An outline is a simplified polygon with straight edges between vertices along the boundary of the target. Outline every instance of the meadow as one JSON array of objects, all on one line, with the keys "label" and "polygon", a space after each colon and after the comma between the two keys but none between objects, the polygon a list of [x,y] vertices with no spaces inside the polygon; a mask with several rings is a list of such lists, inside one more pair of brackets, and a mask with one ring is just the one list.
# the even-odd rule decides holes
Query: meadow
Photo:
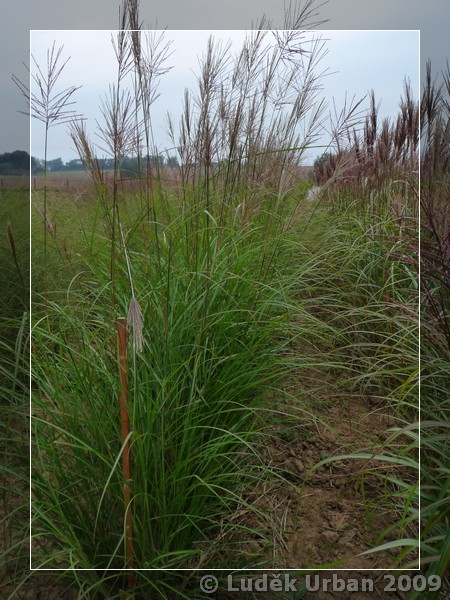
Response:
[{"label": "meadow", "polygon": [[[335,146],[306,174],[301,168],[303,151],[316,140],[324,113],[314,67],[323,49],[317,44],[301,70],[292,30],[276,37],[268,60],[265,33],[253,32],[234,62],[211,40],[200,66],[198,89],[186,92],[180,125],[171,129],[180,162],[170,170],[153,166],[151,103],[154,78],[164,74],[164,40],[138,31],[132,12],[124,14],[124,33],[117,37],[118,78],[104,105],[104,122],[99,132],[114,159],[113,171],[102,170],[82,119],[69,120],[72,139],[86,168],[85,177],[47,173],[31,186],[31,308],[28,303],[28,194],[3,189],[1,210],[7,224],[1,248],[2,310],[1,384],[4,437],[2,470],[4,597],[15,598],[35,588],[59,598],[200,598],[198,569],[300,569],[311,572],[326,568],[411,570],[420,566],[424,576],[445,579],[449,555],[447,422],[449,378],[448,181],[448,79],[439,87],[429,74],[420,105],[406,82],[397,117],[379,122],[374,94],[366,114],[350,105],[335,126]],[[58,119],[65,105],[42,111],[48,97],[34,100],[35,116]],[[123,156],[137,156],[139,169],[131,175],[122,171]],[[56,52],[48,69],[48,83],[60,57]],[[274,100],[282,95],[288,108],[280,112]],[[131,95],[124,84],[131,72],[134,84]],[[419,116],[422,124],[422,156],[419,152]],[[306,134],[297,132],[306,119],[309,124]],[[426,598],[440,597],[429,588]],[[28,572],[28,550],[34,572]]]}]

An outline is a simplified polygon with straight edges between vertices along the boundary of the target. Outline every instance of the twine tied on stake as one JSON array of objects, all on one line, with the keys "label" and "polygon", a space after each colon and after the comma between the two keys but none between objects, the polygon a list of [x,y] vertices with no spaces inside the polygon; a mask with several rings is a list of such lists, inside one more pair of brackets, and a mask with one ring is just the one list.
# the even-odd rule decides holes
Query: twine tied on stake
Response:
[{"label": "twine tied on stake", "polygon": [[142,352],[143,346],[143,320],[141,307],[136,299],[133,294],[131,298],[127,318],[127,324],[132,332],[136,350],[138,352]]},{"label": "twine tied on stake", "polygon": [[121,225],[119,223],[123,248],[124,250],[131,290],[131,298],[127,318],[127,324],[133,335],[135,346],[137,352],[142,352],[143,346],[143,317],[141,308],[135,296],[130,263],[123,233]]}]

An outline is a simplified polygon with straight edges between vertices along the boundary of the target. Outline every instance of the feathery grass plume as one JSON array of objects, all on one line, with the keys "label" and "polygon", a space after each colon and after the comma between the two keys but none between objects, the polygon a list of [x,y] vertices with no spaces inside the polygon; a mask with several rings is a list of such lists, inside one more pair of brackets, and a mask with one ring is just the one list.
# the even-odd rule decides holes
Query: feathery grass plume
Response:
[{"label": "feathery grass plume", "polygon": [[[140,193],[145,202],[147,210],[147,246],[150,242],[152,229],[156,240],[156,250],[159,254],[159,236],[155,204],[157,200],[159,189],[158,182],[160,178],[160,166],[157,158],[154,162],[151,157],[158,157],[158,150],[155,144],[153,130],[151,108],[159,96],[158,88],[161,77],[170,71],[172,67],[165,65],[172,52],[170,48],[171,43],[165,41],[165,32],[159,33],[152,31],[143,32],[135,26],[138,24],[137,7],[130,4],[128,8],[131,27],[133,31],[130,32],[133,61],[133,73],[134,107],[136,126],[135,146],[134,151],[137,157]],[[142,190],[142,182],[146,184]]]},{"label": "feathery grass plume", "polygon": [[86,129],[85,121],[75,120],[69,124],[69,132],[78,154],[83,163],[88,170],[95,187],[97,195],[103,202],[106,198],[106,183],[104,173],[95,154],[95,149],[88,136]]},{"label": "feathery grass plume", "polygon": [[123,233],[122,226],[119,224],[122,243],[126,260],[128,274],[131,290],[131,298],[127,318],[127,324],[132,332],[136,350],[138,352],[142,352],[143,348],[143,319],[141,307],[135,297],[133,282],[131,271],[131,267],[127,250]]},{"label": "feathery grass plume", "polygon": [[131,149],[136,138],[135,123],[135,113],[133,109],[133,99],[127,87],[127,79],[131,72],[133,66],[132,51],[129,34],[125,29],[128,21],[127,12],[123,11],[121,15],[121,30],[117,32],[117,39],[111,38],[117,64],[116,82],[109,86],[109,90],[101,100],[100,110],[103,118],[103,122],[96,121],[98,130],[98,135],[104,146],[104,150],[114,159],[113,178],[112,213],[111,220],[110,257],[111,307],[114,312],[116,304],[117,240],[117,230],[120,223],[119,206],[119,184],[121,177],[121,167],[123,158]]},{"label": "feathery grass plume", "polygon": [[13,257],[17,272],[24,290],[25,290],[25,283],[20,266],[18,258],[18,254],[14,237],[12,230],[11,222],[8,221],[6,226],[7,236],[9,242]]},{"label": "feathery grass plume", "polygon": [[328,0],[318,3],[314,0],[307,0],[304,3],[291,1],[288,6],[285,7],[284,24],[282,28],[284,31],[301,29],[302,30],[319,29],[330,19],[318,19],[320,13],[320,9],[328,3]]},{"label": "feathery grass plume", "polygon": [[[28,107],[28,111],[18,111],[40,121],[45,125],[46,131],[50,128],[59,124],[69,123],[78,116],[75,110],[66,108],[74,104],[72,96],[82,86],[71,86],[57,93],[54,89],[62,72],[69,61],[70,57],[61,63],[61,58],[64,46],[55,49],[55,41],[51,49],[47,51],[47,69],[45,73],[32,53],[31,58],[36,71],[30,73],[32,81],[37,88],[36,92],[30,89],[29,85],[21,81],[16,75],[11,76],[14,82],[26,99]],[[29,73],[28,65],[24,65]]]},{"label": "feathery grass plume", "polygon": [[[417,199],[419,158],[418,154],[419,116],[419,103],[413,99],[410,82],[405,79],[403,95],[400,100],[399,111],[395,119],[386,118],[379,122],[379,104],[376,103],[374,90],[369,95],[370,105],[362,125],[349,120],[347,124],[340,124],[341,119],[335,117],[336,123],[332,127],[334,142],[334,150],[326,155],[327,160],[318,160],[315,164],[315,178],[318,183],[333,185],[335,198],[344,198],[345,194],[350,198],[360,197],[358,202],[363,203],[369,201],[374,212],[384,209],[396,211],[394,198],[401,198],[411,218],[418,218],[418,206]],[[365,207],[362,203],[360,207],[364,212]]]},{"label": "feathery grass plume", "polygon": [[142,352],[143,348],[143,322],[142,311],[140,306],[138,302],[134,296],[132,296],[130,301],[128,313],[127,318],[127,324],[130,328],[133,333],[133,337],[137,353],[138,352]]},{"label": "feathery grass plume", "polygon": [[[201,73],[198,78],[196,89],[186,91],[179,129],[179,138],[175,140],[173,122],[169,127],[174,145],[178,147],[181,161],[180,171],[183,194],[189,189],[194,191],[195,210],[218,217],[221,227],[246,196],[244,222],[274,214],[280,222],[290,194],[298,179],[298,173],[303,154],[318,139],[323,122],[325,105],[319,96],[322,88],[321,78],[327,73],[316,70],[325,53],[325,41],[318,35],[305,36],[302,31],[293,31],[282,34],[268,31],[251,31],[247,36],[240,51],[230,58],[226,47],[210,42],[200,65]],[[265,227],[272,227],[275,219],[266,218]]]},{"label": "feathery grass plume", "polygon": [[32,54],[31,59],[35,69],[32,73],[28,66],[24,65],[31,76],[31,88],[16,76],[12,76],[13,81],[26,99],[28,107],[28,111],[19,111],[26,115],[36,119],[44,124],[44,177],[43,196],[44,206],[43,210],[44,226],[44,260],[45,264],[44,279],[44,292],[47,293],[47,222],[47,167],[49,132],[50,128],[62,124],[66,124],[82,117],[69,107],[75,103],[72,99],[74,94],[82,86],[70,86],[60,91],[55,89],[61,74],[69,61],[70,57],[62,62],[63,45],[56,50],[54,41],[52,47],[47,53],[47,67],[44,71]]}]

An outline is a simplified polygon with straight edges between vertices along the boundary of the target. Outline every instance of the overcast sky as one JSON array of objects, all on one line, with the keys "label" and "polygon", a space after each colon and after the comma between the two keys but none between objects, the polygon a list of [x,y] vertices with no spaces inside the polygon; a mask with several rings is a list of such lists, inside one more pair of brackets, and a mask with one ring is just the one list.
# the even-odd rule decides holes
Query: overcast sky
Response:
[{"label": "overcast sky", "polygon": [[[405,77],[409,78],[416,97],[419,91],[419,33],[415,31],[325,31],[321,34],[326,52],[316,71],[329,73],[322,78],[323,94],[333,112],[335,106],[340,112],[347,94],[347,100],[363,98],[373,88],[380,103],[380,116],[396,116]],[[45,68],[47,52],[55,40],[57,47],[64,45],[64,57],[71,57],[62,73],[56,92],[72,85],[83,85],[76,94],[76,110],[87,118],[87,127],[92,139],[96,141],[96,120],[103,122],[99,106],[100,101],[116,78],[117,64],[112,45],[115,33],[104,31],[32,31],[31,36],[31,52],[38,63]],[[163,35],[172,52],[166,63],[172,69],[160,79],[160,96],[153,106],[153,126],[155,141],[160,152],[173,146],[166,133],[166,112],[170,112],[176,125],[181,115],[183,92],[186,87],[195,88],[199,59],[205,52],[208,38],[212,34],[216,40],[232,43],[228,55],[232,56],[240,49],[245,38],[245,31],[191,31],[168,31]],[[49,158],[61,157],[65,162],[77,157],[65,125],[50,129]],[[33,118],[31,134],[31,154],[40,158],[44,156],[44,133],[42,124]],[[310,153],[311,161],[324,150],[317,149]],[[306,34],[308,38],[318,37],[318,32]],[[270,32],[266,37],[269,44],[274,41]],[[320,143],[328,144],[330,140],[324,137]],[[368,99],[362,106],[369,107]],[[100,157],[106,153],[99,151]]]},{"label": "overcast sky", "polygon": [[[29,126],[26,118],[17,112],[21,105],[19,94],[11,80],[11,74],[27,77],[22,62],[28,62],[29,50],[29,33],[31,29],[55,30],[68,29],[117,29],[119,0],[78,0],[74,2],[64,2],[52,0],[16,0],[2,3],[0,27],[0,64],[2,80],[2,104],[0,114],[0,152],[29,148]],[[445,68],[445,57],[449,56],[448,39],[448,25],[450,14],[450,3],[446,0],[378,0],[331,0],[318,9],[320,19],[328,20],[321,28],[334,29],[421,29],[421,59],[422,73],[426,59],[431,58],[435,72]],[[264,12],[275,27],[283,27],[285,1],[281,0],[230,0],[218,2],[204,0],[141,0],[140,16],[145,26],[174,29],[192,30],[241,29],[252,28]],[[392,57],[392,62],[396,61],[401,47],[399,42]],[[384,49],[373,47],[375,53]]]}]

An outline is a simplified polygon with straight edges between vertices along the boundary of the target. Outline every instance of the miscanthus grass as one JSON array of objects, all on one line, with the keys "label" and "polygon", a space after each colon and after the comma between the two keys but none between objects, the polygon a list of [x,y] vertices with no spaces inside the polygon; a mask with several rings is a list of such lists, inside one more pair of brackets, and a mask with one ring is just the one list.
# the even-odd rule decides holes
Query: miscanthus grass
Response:
[{"label": "miscanthus grass", "polygon": [[[119,467],[125,444],[131,444],[131,501],[134,561],[137,568],[197,568],[246,564],[269,564],[274,524],[252,499],[258,488],[270,489],[276,477],[263,458],[264,434],[274,409],[266,402],[267,392],[290,365],[283,331],[292,306],[288,297],[290,282],[286,269],[286,232],[295,207],[296,167],[306,146],[316,140],[325,104],[316,98],[321,87],[314,68],[324,51],[319,36],[308,42],[308,52],[300,52],[304,37],[295,31],[271,36],[266,32],[251,34],[236,57],[211,39],[201,63],[197,89],[186,93],[178,134],[170,125],[180,157],[178,191],[167,191],[159,171],[150,172],[149,150],[154,148],[150,110],[156,76],[164,72],[165,53],[156,37],[125,32],[133,8],[127,5],[115,46],[118,67],[117,79],[102,103],[102,119],[98,130],[103,146],[114,159],[113,182],[108,186],[82,122],[72,124],[72,138],[93,179],[101,222],[95,220],[84,249],[77,248],[77,263],[83,272],[75,273],[64,295],[44,289],[45,313],[37,302],[32,333],[33,418],[32,423],[32,561],[33,567],[122,569],[126,566],[123,482]],[[134,337],[128,366],[130,437],[120,445],[119,390],[114,324],[119,315],[127,315]],[[136,197],[123,191],[122,156],[133,149],[138,157],[140,186]],[[120,593],[120,580],[114,591],[104,592],[101,575],[97,580],[99,593],[108,598]],[[131,219],[126,206],[141,203],[140,215]],[[279,111],[276,98],[283,94],[287,112]],[[268,549],[262,553],[247,550],[259,542]],[[134,96],[126,88],[126,79],[132,74]],[[310,123],[301,136],[299,126],[308,115]]]},{"label": "miscanthus grass", "polygon": [[[374,542],[377,552],[389,552],[394,566],[417,566],[417,548],[422,542],[422,566],[443,576],[448,552],[446,439],[448,434],[442,397],[448,387],[448,320],[442,309],[446,301],[446,229],[437,216],[435,199],[445,187],[443,177],[445,128],[430,104],[430,160],[427,164],[425,287],[427,320],[422,347],[422,461],[419,468],[418,359],[417,198],[414,173],[417,166],[417,109],[406,83],[399,119],[378,125],[373,94],[361,140],[355,132],[357,102],[335,127],[338,153],[315,171],[326,191],[309,214],[300,211],[305,186],[299,185],[297,168],[305,148],[314,144],[323,125],[324,106],[317,66],[324,49],[321,39],[314,36],[303,53],[301,32],[253,32],[233,59],[226,48],[211,40],[201,61],[197,87],[186,92],[178,128],[169,118],[168,129],[180,157],[175,184],[167,186],[161,168],[149,158],[156,149],[152,135],[151,108],[170,53],[162,37],[142,34],[135,2],[124,2],[121,28],[134,30],[117,38],[118,78],[105,99],[98,133],[114,162],[113,180],[108,182],[82,121],[72,124],[72,139],[92,178],[97,199],[87,209],[92,216],[64,241],[44,227],[42,249],[35,243],[35,283],[32,326],[31,517],[32,567],[60,569],[61,584],[83,598],[120,598],[125,587],[126,541],[121,460],[126,443],[131,446],[131,502],[134,560],[138,569],[132,591],[135,597],[193,597],[195,568],[273,566],[272,545],[283,526],[256,501],[262,492],[270,507],[270,491],[280,478],[267,456],[267,434],[273,416],[282,417],[271,399],[279,394],[278,381],[286,374],[322,369],[335,376],[328,392],[333,402],[343,394],[367,399],[386,409],[396,423],[379,444],[322,462],[352,458],[359,465],[371,458],[384,468],[359,470],[358,488],[368,516],[377,510],[396,517]],[[27,506],[26,476],[19,465],[28,450],[18,441],[26,430],[27,315],[23,316],[16,343],[2,343],[1,386],[8,398],[5,439],[16,438],[5,454],[4,473],[15,479],[20,500],[11,513],[20,515]],[[115,329],[116,317],[127,317],[131,336],[128,366],[130,433],[124,444],[120,442],[119,385]],[[28,549],[24,545],[27,522],[23,516],[4,525],[10,538],[4,561],[20,570]],[[122,160],[128,151],[138,156],[137,191],[127,192]],[[13,226],[4,236],[19,288],[24,280]],[[364,493],[366,476],[382,479],[384,493],[371,501]],[[422,539],[418,533],[419,469],[422,480]],[[310,1],[295,26],[313,15]],[[300,340],[302,355],[292,355],[291,340]],[[134,83],[131,94],[124,83],[129,75]],[[2,502],[12,502],[6,485]],[[287,104],[284,113],[277,102],[281,96]],[[45,197],[45,217],[52,201]],[[21,590],[17,581],[10,597]],[[167,568],[165,573],[142,570]],[[349,142],[339,147],[339,135]],[[306,120],[311,126],[298,133]]]},{"label": "miscanthus grass", "polygon": [[[448,73],[434,80],[428,63],[420,107],[414,100],[407,83],[395,127],[387,121],[377,125],[377,112],[373,100],[361,140],[355,137],[352,145],[328,159],[329,176],[341,166],[340,174],[329,188],[328,200],[341,226],[350,217],[362,235],[345,242],[337,284],[337,294],[328,295],[329,315],[326,321],[342,322],[344,328],[339,327],[338,347],[343,342],[344,354],[353,357],[350,364],[338,361],[345,373],[344,382],[353,386],[353,393],[369,395],[384,404],[388,403],[397,421],[380,442],[352,455],[331,457],[319,465],[352,457],[360,470],[360,488],[369,521],[377,514],[396,515],[392,523],[379,533],[372,550],[393,558],[393,565],[404,569],[421,567],[423,574],[443,578],[443,590],[448,590],[447,567],[450,555],[448,528],[448,409],[449,365],[448,272],[446,268],[448,251],[448,178],[444,175],[448,160],[448,94],[450,90]],[[364,492],[374,477],[382,483],[384,492],[372,499]],[[422,173],[420,203],[417,178],[419,159]],[[418,156],[419,112],[421,120],[421,157]],[[354,295],[344,282],[348,272],[353,283]],[[421,213],[421,253],[419,257],[419,209]],[[420,370],[418,343],[419,325],[421,329]],[[318,162],[317,173],[320,179],[324,165]],[[439,591],[430,592],[429,598],[439,597]],[[421,594],[413,591],[407,597],[416,598]],[[376,461],[371,467],[364,466],[368,460]]]},{"label": "miscanthus grass", "polygon": [[[205,258],[193,272],[186,263],[183,221],[164,229],[165,245],[161,247],[161,264],[156,268],[154,254],[128,249],[128,260],[133,266],[133,285],[140,290],[140,304],[145,325],[129,365],[129,405],[131,426],[133,543],[138,568],[196,567],[201,564],[225,567],[228,546],[237,565],[239,558],[236,541],[267,540],[268,531],[252,529],[238,519],[241,512],[259,512],[249,501],[252,489],[266,479],[269,486],[271,474],[261,459],[259,431],[271,413],[263,398],[272,383],[288,368],[281,333],[289,311],[283,279],[276,275],[275,268],[263,279],[259,275],[261,253],[267,253],[268,243],[257,232],[221,231],[221,245],[214,250],[214,271]],[[122,568],[124,564],[123,512],[119,463],[121,454],[117,372],[114,333],[108,310],[109,273],[101,256],[89,265],[92,275],[83,283],[86,293],[68,292],[66,305],[51,303],[51,324],[36,323],[33,332],[33,377],[36,387],[33,396],[32,457],[32,525],[34,565],[67,568]],[[117,286],[117,300],[126,315],[130,290]],[[218,233],[200,231],[200,241],[214,244]]]}]

